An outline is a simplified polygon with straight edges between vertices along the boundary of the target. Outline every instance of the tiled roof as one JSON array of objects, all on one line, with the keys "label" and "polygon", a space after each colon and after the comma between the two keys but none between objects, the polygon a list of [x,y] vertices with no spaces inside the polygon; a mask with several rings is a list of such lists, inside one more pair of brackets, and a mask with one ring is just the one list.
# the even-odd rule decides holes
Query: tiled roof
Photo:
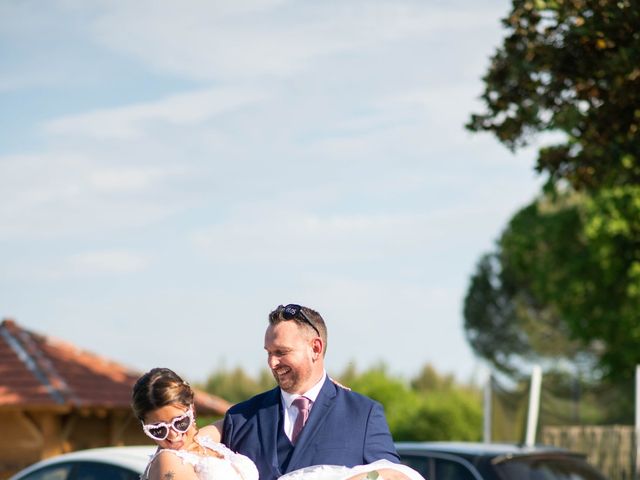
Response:
[{"label": "tiled roof", "polygon": [[[132,387],[140,373],[93,353],[85,351],[69,343],[23,329],[15,321],[6,319],[0,325],[0,408],[14,406],[25,408],[62,408],[66,407],[83,408],[129,408]],[[196,390],[195,400],[197,411],[207,414],[223,414],[231,405],[221,398]]]}]

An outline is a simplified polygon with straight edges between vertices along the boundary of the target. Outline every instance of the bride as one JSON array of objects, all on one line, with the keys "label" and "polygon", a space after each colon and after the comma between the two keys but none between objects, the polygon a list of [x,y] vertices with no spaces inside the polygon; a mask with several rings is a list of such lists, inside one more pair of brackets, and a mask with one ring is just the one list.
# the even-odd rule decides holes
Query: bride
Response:
[{"label": "bride", "polygon": [[[213,424],[200,429],[196,427],[193,405],[194,393],[190,386],[171,370],[164,368],[155,368],[140,377],[133,388],[132,406],[134,413],[141,421],[143,430],[158,446],[140,479],[144,480],[258,480],[258,471],[252,460],[243,455],[235,453],[219,442],[220,432]],[[341,466],[325,465],[307,467],[284,475],[280,480],[424,480],[416,471],[406,466],[382,460],[370,464],[350,468]]]}]

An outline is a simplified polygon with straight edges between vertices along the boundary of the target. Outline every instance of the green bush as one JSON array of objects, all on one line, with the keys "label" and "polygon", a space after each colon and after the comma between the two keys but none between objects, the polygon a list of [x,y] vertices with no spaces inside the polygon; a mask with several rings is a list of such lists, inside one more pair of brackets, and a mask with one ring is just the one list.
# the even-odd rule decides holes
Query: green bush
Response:
[{"label": "green bush", "polygon": [[[342,385],[382,403],[392,435],[396,441],[409,440],[480,440],[482,430],[482,400],[480,391],[476,387],[457,384],[452,375],[440,375],[431,365],[426,365],[415,378],[407,381],[399,376],[390,374],[383,363],[360,373],[352,365],[336,378]],[[260,373],[256,379],[245,373],[241,367],[229,370],[223,367],[211,374],[203,387],[206,391],[219,396],[233,403],[241,401],[273,387],[274,381],[269,372],[265,370]]]}]

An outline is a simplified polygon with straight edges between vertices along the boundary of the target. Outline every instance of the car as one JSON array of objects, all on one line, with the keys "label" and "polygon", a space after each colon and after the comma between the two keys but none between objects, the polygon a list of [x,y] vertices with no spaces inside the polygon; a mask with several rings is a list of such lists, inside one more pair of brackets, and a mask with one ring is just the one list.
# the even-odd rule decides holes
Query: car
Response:
[{"label": "car", "polygon": [[156,446],[122,446],[87,449],[60,455],[40,461],[28,467],[13,475],[9,480],[138,480],[148,462],[150,457],[156,450]]},{"label": "car", "polygon": [[510,444],[459,442],[397,442],[396,446],[402,463],[416,470],[429,480],[608,480],[605,476],[586,461],[584,456],[567,450],[554,447],[538,446],[529,447]]},{"label": "car", "polygon": [[[554,447],[527,447],[508,444],[497,444],[462,442],[398,442],[396,446],[402,463],[418,471],[428,480],[607,480],[605,476],[587,463],[582,455]],[[156,450],[156,446],[126,446],[89,449],[60,455],[35,463],[14,475],[8,480],[138,480],[150,457]]]}]

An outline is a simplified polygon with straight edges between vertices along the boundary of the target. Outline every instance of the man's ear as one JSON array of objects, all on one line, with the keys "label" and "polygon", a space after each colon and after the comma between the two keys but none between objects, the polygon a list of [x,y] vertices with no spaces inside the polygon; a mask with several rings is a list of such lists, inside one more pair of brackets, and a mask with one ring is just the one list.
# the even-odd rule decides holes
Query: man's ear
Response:
[{"label": "man's ear", "polygon": [[323,340],[319,337],[315,337],[312,341],[312,348],[314,355],[314,360],[316,360],[322,356],[324,348],[324,344]]}]

